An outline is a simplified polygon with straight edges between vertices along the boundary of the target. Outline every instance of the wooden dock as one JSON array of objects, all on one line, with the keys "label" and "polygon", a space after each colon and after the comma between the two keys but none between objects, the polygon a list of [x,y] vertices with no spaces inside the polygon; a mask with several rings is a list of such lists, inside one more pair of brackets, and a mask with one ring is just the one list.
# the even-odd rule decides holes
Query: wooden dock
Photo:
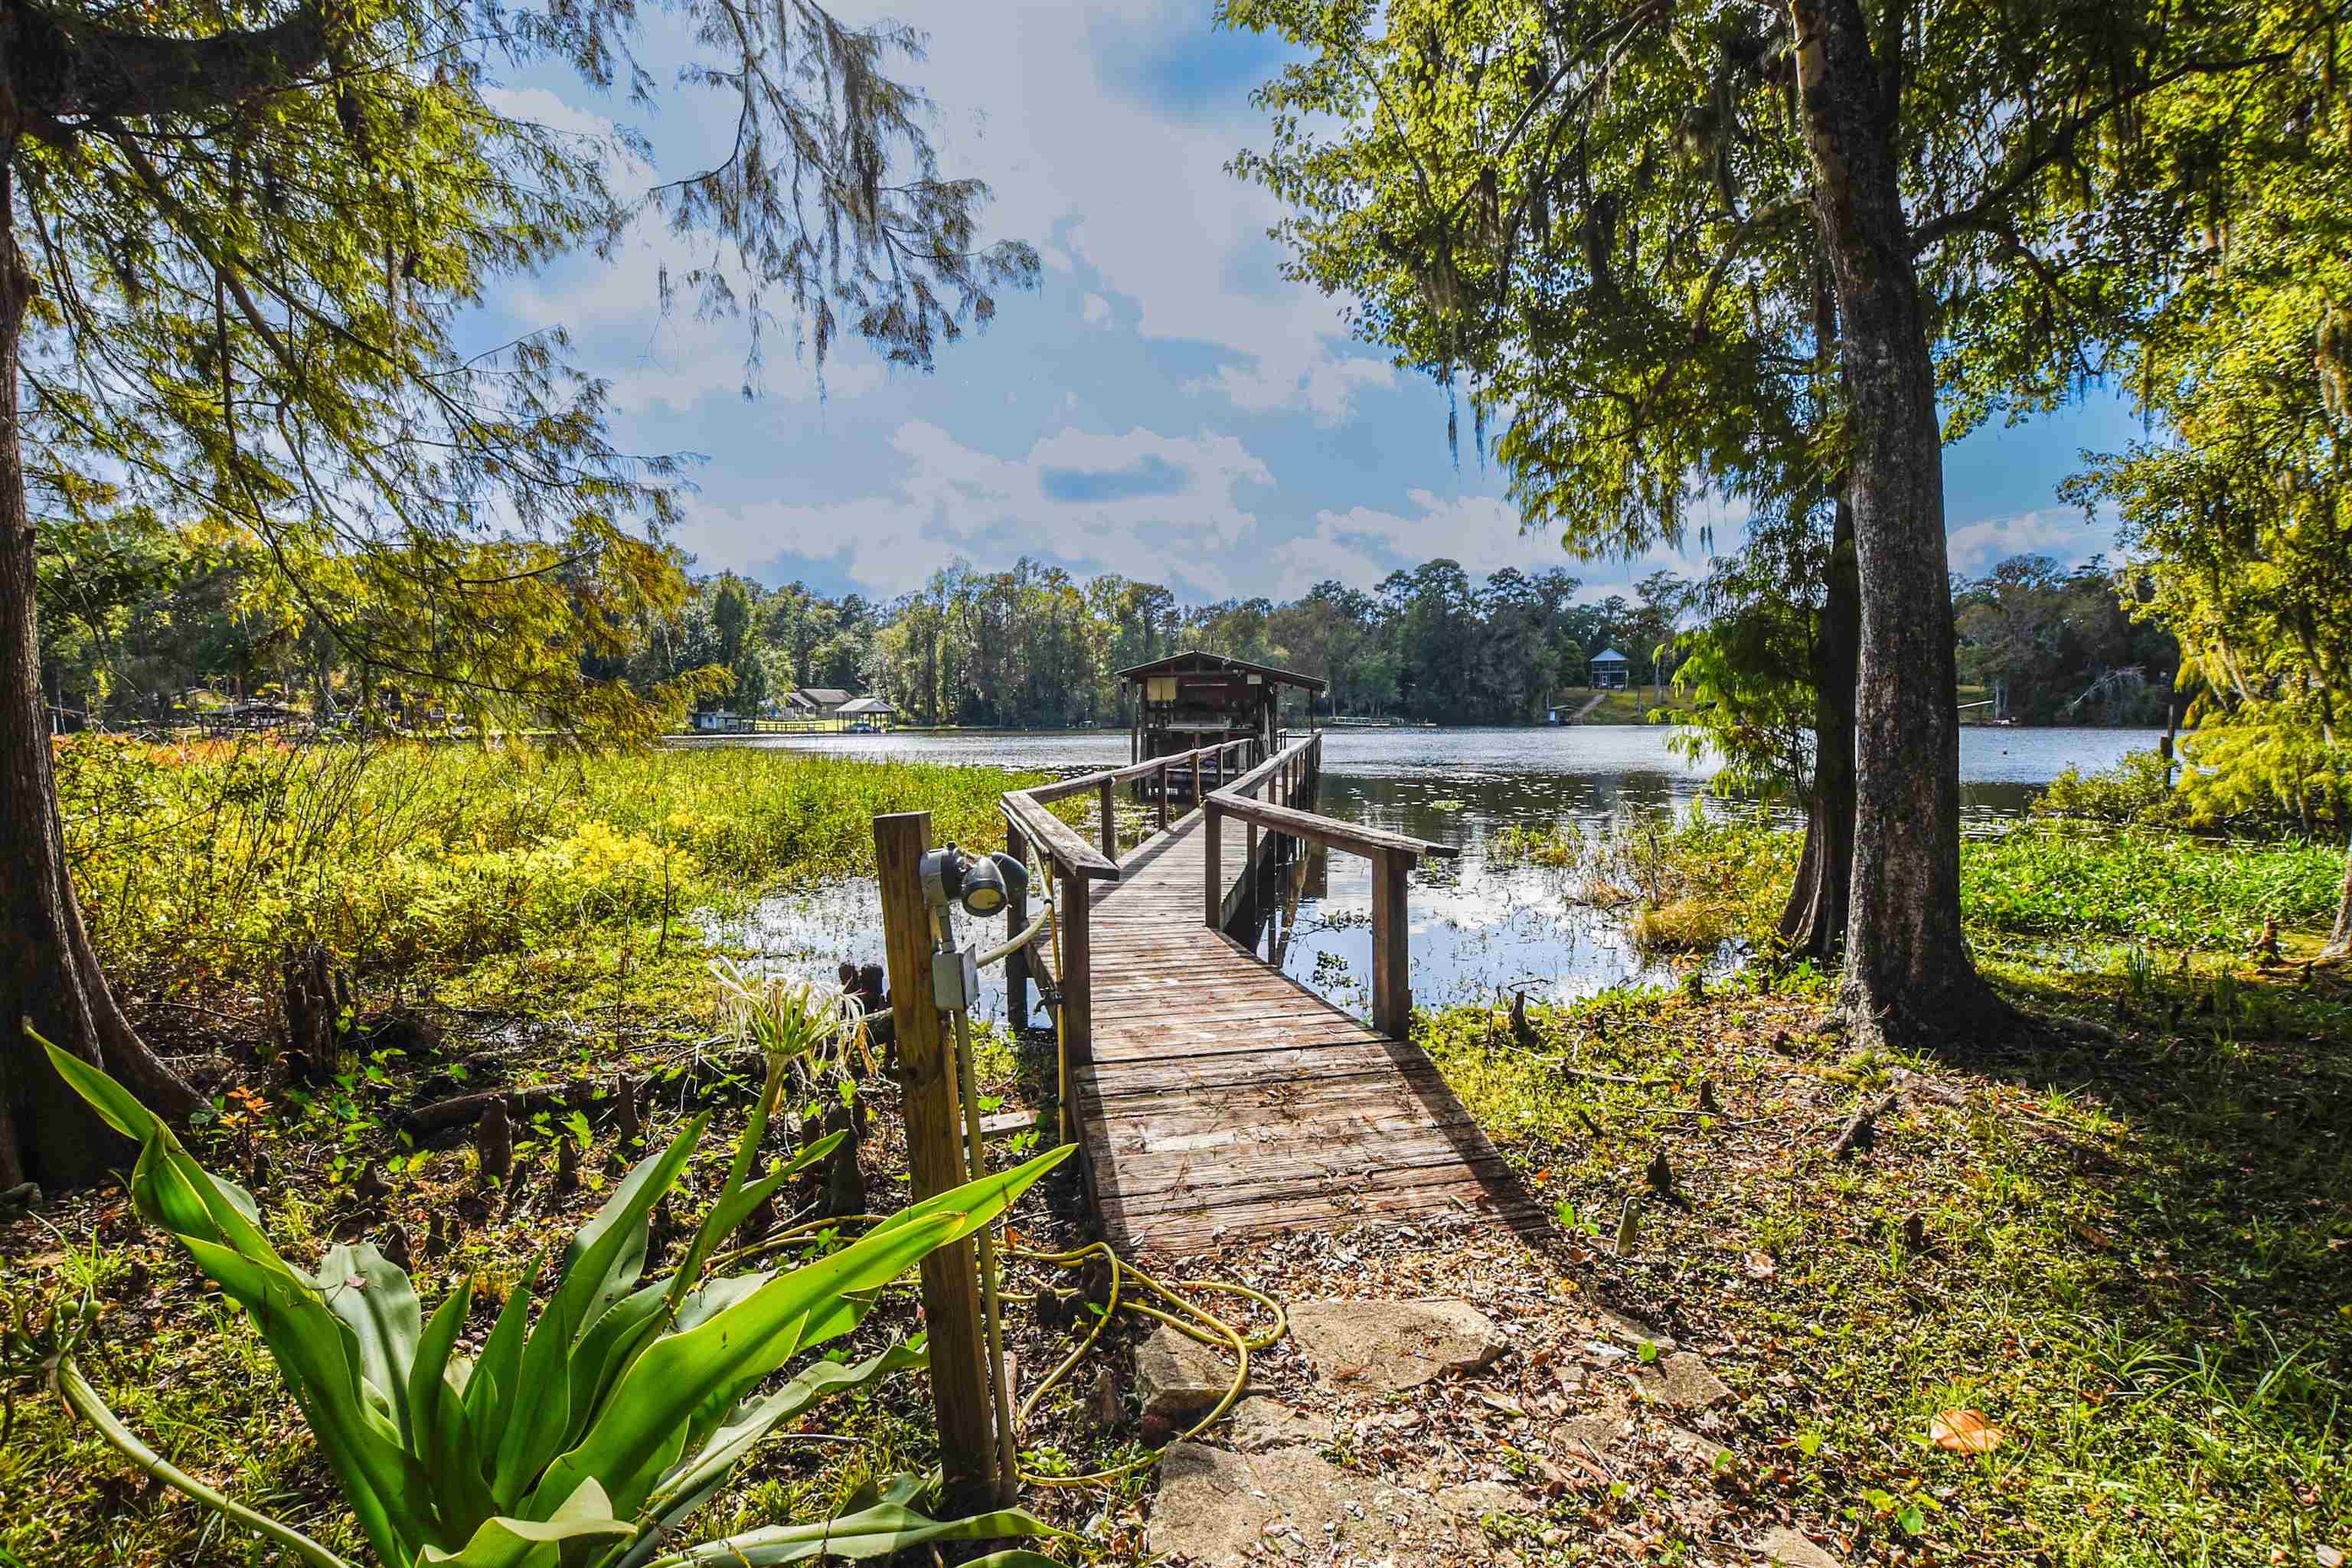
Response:
[{"label": "wooden dock", "polygon": [[[1077,949],[1087,970],[1062,982],[1081,988],[1088,1037],[1068,1054],[1069,1090],[1104,1237],[1119,1249],[1185,1254],[1227,1240],[1298,1227],[1470,1212],[1520,1224],[1537,1209],[1405,1029],[1403,875],[1411,856],[1451,851],[1316,816],[1299,807],[1311,798],[1318,750],[1291,749],[1210,798],[1209,811],[1189,814],[1091,878],[1066,873],[1063,885],[1087,903]],[[1386,955],[1373,989],[1389,995],[1388,1033],[1378,1032],[1266,963],[1223,930],[1251,858],[1269,859],[1276,831],[1374,857],[1376,887],[1391,889],[1385,915],[1376,894],[1376,949]],[[1254,783],[1270,783],[1276,800],[1257,801]],[[1217,847],[1218,876],[1209,879],[1210,845]]]}]

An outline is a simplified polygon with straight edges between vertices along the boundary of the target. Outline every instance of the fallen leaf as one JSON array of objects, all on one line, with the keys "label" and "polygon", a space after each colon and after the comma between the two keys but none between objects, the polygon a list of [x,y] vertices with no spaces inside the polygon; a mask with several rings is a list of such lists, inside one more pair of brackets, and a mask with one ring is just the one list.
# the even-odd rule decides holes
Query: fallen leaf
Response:
[{"label": "fallen leaf", "polygon": [[1745,1261],[1745,1270],[1752,1279],[1768,1279],[1776,1276],[1777,1267],[1769,1254],[1759,1251],[1748,1256]]},{"label": "fallen leaf", "polygon": [[1931,1437],[1937,1446],[1949,1451],[1974,1454],[1987,1454],[2000,1447],[2005,1435],[1981,1413],[1971,1409],[1956,1409],[1938,1413],[1931,1422]]},{"label": "fallen leaf", "polygon": [[2318,1544],[2314,1547],[2315,1559],[2324,1568],[2342,1568],[2346,1562],[2346,1553],[2341,1550],[2326,1544]]}]

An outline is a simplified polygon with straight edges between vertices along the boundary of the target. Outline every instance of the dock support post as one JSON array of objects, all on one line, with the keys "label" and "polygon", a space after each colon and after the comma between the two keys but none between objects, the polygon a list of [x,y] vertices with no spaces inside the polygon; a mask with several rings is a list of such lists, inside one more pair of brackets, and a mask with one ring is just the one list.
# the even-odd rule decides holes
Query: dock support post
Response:
[{"label": "dock support post", "polygon": [[1102,857],[1116,865],[1118,858],[1117,827],[1115,811],[1115,784],[1107,777],[1099,786],[1099,840]]},{"label": "dock support post", "polygon": [[1088,884],[1085,879],[1070,872],[1061,876],[1055,912],[1061,926],[1061,987],[1064,1047],[1067,1061],[1073,1064],[1091,1062],[1091,974]]},{"label": "dock support post", "polygon": [[1408,874],[1414,858],[1400,851],[1384,849],[1374,854],[1372,865],[1373,1026],[1377,1032],[1397,1041],[1409,1038],[1412,1010],[1409,965]]},{"label": "dock support post", "polygon": [[1195,808],[1202,807],[1205,799],[1202,789],[1202,773],[1201,752],[1195,749],[1192,760],[1192,803]]},{"label": "dock support post", "polygon": [[1157,828],[1163,833],[1169,827],[1169,770],[1164,761],[1154,778],[1157,794]]},{"label": "dock support post", "polygon": [[[913,1197],[918,1202],[959,1186],[965,1178],[958,1076],[942,1015],[932,998],[933,922],[922,889],[920,864],[931,843],[928,811],[877,816],[874,821],[877,879],[898,1055],[904,1079],[904,1106]],[[961,1512],[1010,1504],[1009,1479],[998,1475],[988,1364],[982,1338],[974,1247],[969,1240],[927,1254],[920,1265],[921,1292],[929,1342],[929,1367],[948,1507]]]},{"label": "dock support post", "polygon": [[[1030,952],[1024,946],[1008,956],[1005,966],[1008,1023],[1016,1032],[1029,1027]],[[1017,889],[1011,892],[1006,911],[1008,939],[1026,928],[1029,919],[1027,883],[1023,879]],[[1026,837],[1019,826],[1007,823],[1007,853],[1016,861],[1026,864],[1028,847]]]},{"label": "dock support post", "polygon": [[1204,863],[1204,925],[1213,930],[1223,929],[1223,895],[1221,856],[1221,814],[1213,801],[1202,800]]}]

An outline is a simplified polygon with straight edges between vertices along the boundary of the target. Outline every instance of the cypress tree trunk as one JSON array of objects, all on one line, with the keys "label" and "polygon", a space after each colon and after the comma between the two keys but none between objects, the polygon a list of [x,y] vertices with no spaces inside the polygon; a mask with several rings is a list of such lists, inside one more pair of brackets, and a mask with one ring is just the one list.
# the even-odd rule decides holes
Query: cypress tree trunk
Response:
[{"label": "cypress tree trunk", "polygon": [[1819,226],[1833,271],[1851,411],[1848,493],[1853,510],[1861,617],[1857,674],[1854,851],[1846,951],[1845,997],[1861,1036],[1916,1042],[1960,1035],[1999,1016],[1999,1005],[1974,970],[1962,936],[1959,902],[1957,687],[1934,369],[1895,152],[1898,78],[1873,58],[1868,26],[1855,0],[1793,0],[1798,69]]},{"label": "cypress tree trunk", "polygon": [[1856,668],[1860,618],[1852,510],[1842,489],[1836,499],[1832,542],[1822,618],[1814,652],[1816,760],[1802,858],[1779,927],[1788,958],[1829,965],[1841,957],[1846,939],[1854,840]]},{"label": "cypress tree trunk", "polygon": [[2327,942],[2318,956],[2321,961],[2334,963],[2352,960],[2352,845],[2348,845],[2346,869],[2337,913]]},{"label": "cypress tree trunk", "polygon": [[13,235],[13,188],[6,158],[0,161],[0,1189],[30,1180],[53,1189],[85,1184],[130,1157],[130,1146],[105,1128],[50,1067],[25,1026],[111,1073],[155,1110],[176,1118],[194,1104],[193,1093],[146,1047],[116,1004],[96,963],[68,876],[38,656],[35,533],[23,471],[19,380],[23,330],[35,285]]}]

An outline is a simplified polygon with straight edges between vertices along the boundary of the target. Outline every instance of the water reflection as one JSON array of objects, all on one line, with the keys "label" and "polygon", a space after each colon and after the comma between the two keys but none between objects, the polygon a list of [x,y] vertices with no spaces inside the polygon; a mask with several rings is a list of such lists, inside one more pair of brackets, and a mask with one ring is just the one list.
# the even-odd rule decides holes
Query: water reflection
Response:
[{"label": "water reflection", "polygon": [[[1493,998],[1520,987],[1538,999],[1585,995],[1614,985],[1670,980],[1677,971],[1633,948],[1622,916],[1570,901],[1581,875],[1488,855],[1503,827],[1573,822],[1594,839],[1622,812],[1684,807],[1703,796],[1714,768],[1675,754],[1662,727],[1627,726],[1535,730],[1334,731],[1327,735],[1321,809],[1332,816],[1463,847],[1458,861],[1426,863],[1414,871],[1409,902],[1414,998],[1426,1005]],[[1286,973],[1355,1012],[1368,1009],[1371,956],[1370,864],[1359,857],[1317,852],[1293,871],[1293,896],[1261,935],[1260,950],[1276,956]],[[2153,746],[2155,731],[1964,729],[1964,808],[1969,831],[1998,831],[2064,766],[2106,767],[2128,751]],[[822,890],[777,896],[717,933],[780,964],[827,973],[838,961],[878,962],[882,944],[871,880],[856,879]],[[976,734],[749,738],[730,743],[1074,771],[1124,763],[1125,734],[1080,733],[1033,735]],[[1003,1017],[1002,970],[985,972],[981,1016]],[[1718,969],[1738,961],[1727,951],[1714,961]]]}]

